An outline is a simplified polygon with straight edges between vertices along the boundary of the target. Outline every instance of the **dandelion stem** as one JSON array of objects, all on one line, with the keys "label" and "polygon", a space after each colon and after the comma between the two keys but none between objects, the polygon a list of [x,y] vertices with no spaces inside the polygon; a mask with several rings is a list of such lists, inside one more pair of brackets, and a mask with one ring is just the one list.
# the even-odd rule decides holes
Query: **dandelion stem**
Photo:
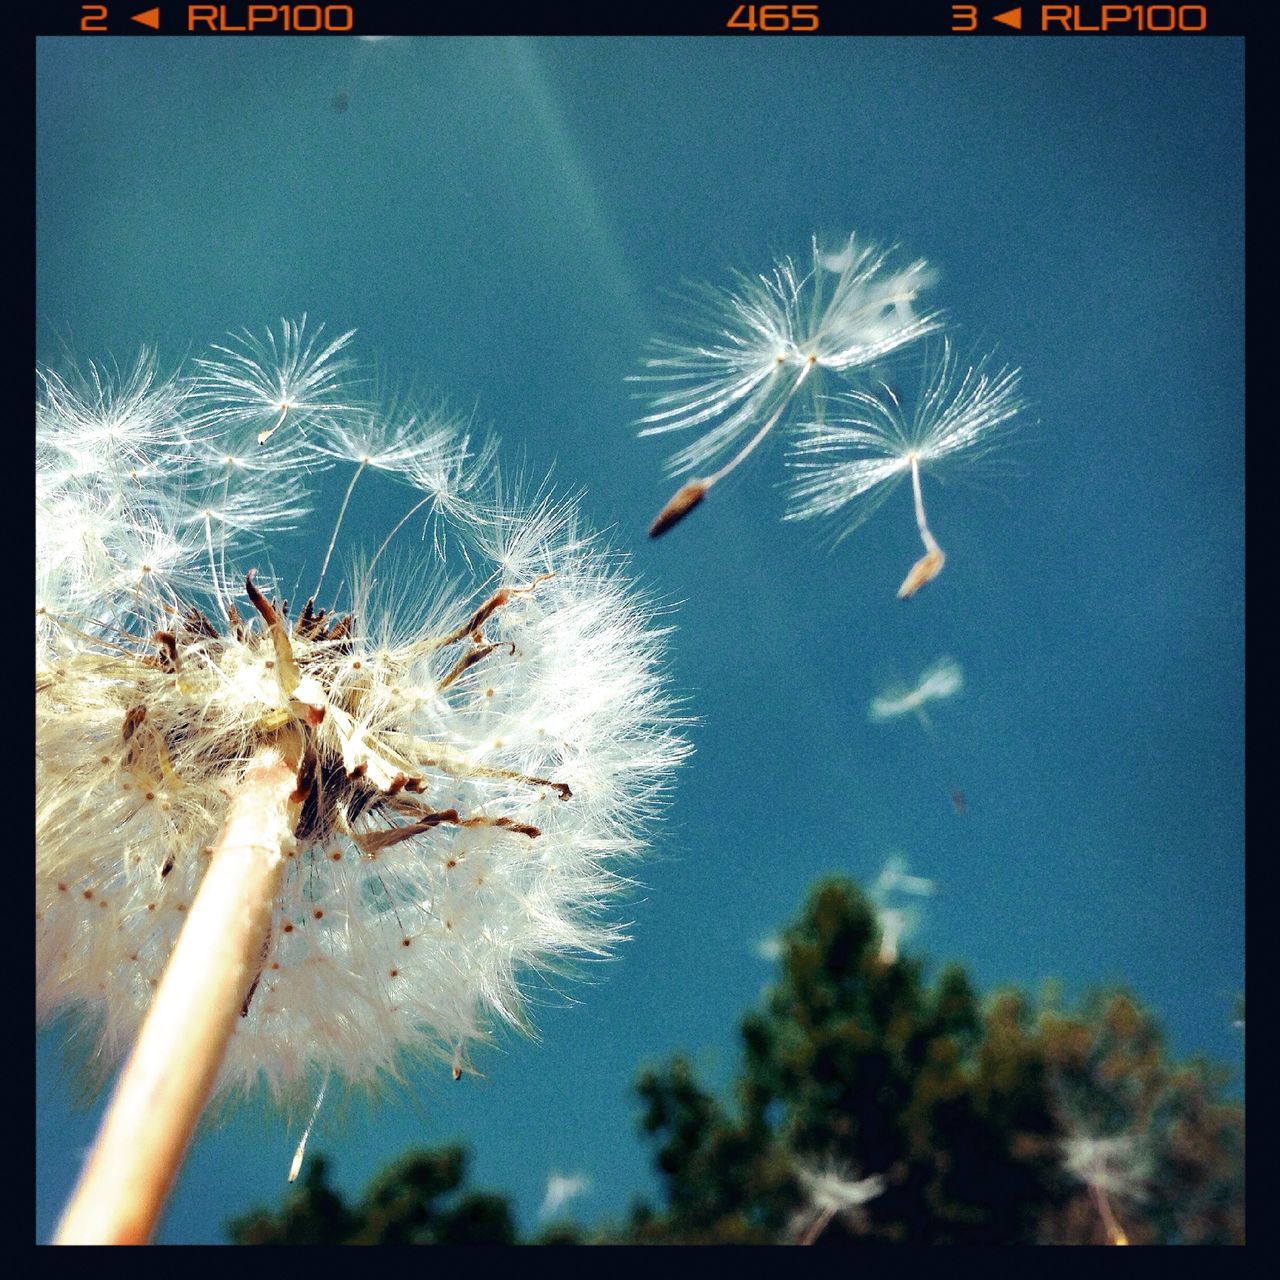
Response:
[{"label": "dandelion stem", "polygon": [[206,538],[206,545],[208,553],[210,570],[215,596],[224,615],[228,617],[224,597],[224,587],[215,562],[211,531],[211,524],[210,517],[206,514],[204,519]]},{"label": "dandelion stem", "polygon": [[273,425],[268,429],[259,433],[258,440],[259,446],[264,445],[275,432],[283,423],[290,407],[291,407],[288,401],[279,404],[280,411],[278,416]]},{"label": "dandelion stem", "polygon": [[926,554],[913,565],[898,591],[898,598],[908,598],[940,572],[945,561],[945,555],[928,528],[923,503],[919,472],[918,454],[913,451],[909,456],[911,467],[916,519]]},{"label": "dandelion stem", "polygon": [[1102,1220],[1111,1244],[1118,1246],[1127,1246],[1129,1242],[1126,1234],[1116,1218],[1104,1190],[1091,1182],[1090,1187],[1091,1194]]},{"label": "dandelion stem", "polygon": [[295,772],[276,748],[265,749],[250,762],[233,800],[210,862],[80,1179],[56,1232],[55,1244],[142,1244],[151,1239],[240,1017],[246,993],[259,974],[297,810]]},{"label": "dandelion stem", "polygon": [[797,1243],[802,1246],[811,1246],[818,1239],[829,1224],[835,1212],[834,1207],[828,1207],[823,1210],[814,1220]]},{"label": "dandelion stem", "polygon": [[432,495],[427,495],[412,507],[397,523],[392,529],[375,554],[366,571],[366,577],[371,579],[373,570],[379,559],[401,527],[423,506],[432,499]]},{"label": "dandelion stem", "polygon": [[913,452],[910,456],[915,510],[917,524],[926,550],[931,552],[940,550],[928,527],[923,502],[919,468],[918,455]]},{"label": "dandelion stem", "polygon": [[318,598],[345,514],[353,491],[356,484],[367,464],[367,459],[361,461],[348,486],[338,514],[331,538],[322,566],[317,584],[312,593],[312,599]]},{"label": "dandelion stem", "polygon": [[[226,527],[224,522],[222,526],[222,534],[220,539],[219,556],[219,578],[223,583],[226,579],[226,563],[225,559],[226,545]],[[225,512],[228,502],[231,474],[231,463],[227,464],[222,495],[222,507]]]},{"label": "dandelion stem", "polygon": [[301,1168],[308,1140],[323,1103],[330,1077],[330,1073],[326,1072],[323,1080],[312,1112],[295,1152],[288,1176],[288,1182],[293,1183],[296,1179]]},{"label": "dandelion stem", "polygon": [[797,378],[771,415],[742,450],[723,467],[709,476],[686,483],[669,501],[652,523],[649,532],[651,538],[659,537],[681,520],[702,501],[711,487],[730,473],[758,446],[776,425],[784,411],[816,363],[815,358],[811,357],[805,361]]},{"label": "dandelion stem", "polygon": [[799,374],[792,386],[771,415],[743,449],[722,468],[703,480],[703,484],[708,488],[729,474],[750,455],[776,425],[785,409],[817,363],[812,357],[803,363]]}]

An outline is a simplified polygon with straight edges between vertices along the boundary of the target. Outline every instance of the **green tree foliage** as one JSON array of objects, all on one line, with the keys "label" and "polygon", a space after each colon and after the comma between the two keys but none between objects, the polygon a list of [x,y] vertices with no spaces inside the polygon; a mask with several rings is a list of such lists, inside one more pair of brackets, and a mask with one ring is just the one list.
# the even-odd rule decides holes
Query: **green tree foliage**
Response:
[{"label": "green tree foliage", "polygon": [[412,1153],[383,1170],[358,1203],[349,1206],[329,1183],[327,1161],[318,1155],[310,1161],[304,1178],[277,1215],[261,1209],[230,1224],[227,1231],[235,1244],[509,1244],[517,1242],[510,1206],[505,1198],[488,1194],[460,1192],[465,1178],[465,1152],[457,1146],[438,1150]]},{"label": "green tree foliage", "polygon": [[[636,1241],[773,1242],[811,1237],[822,1245],[869,1241],[925,1243],[1108,1242],[1107,1212],[1133,1244],[1243,1242],[1243,1111],[1220,1098],[1223,1078],[1203,1065],[1168,1064],[1153,1020],[1124,994],[1097,997],[1072,1014],[1048,1002],[1038,1012],[1024,995],[1005,992],[981,1007],[962,969],[950,966],[929,986],[917,961],[883,962],[874,912],[852,884],[832,879],[816,886],[799,920],[785,935],[780,979],[742,1023],[743,1063],[730,1100],[716,1099],[682,1058],[642,1075],[643,1127],[656,1143],[666,1207],[638,1206],[628,1236]],[[824,1189],[875,1175],[883,1178],[883,1190],[861,1206],[835,1205]]]},{"label": "green tree foliage", "polygon": [[[729,1097],[716,1097],[683,1057],[640,1075],[638,1089],[663,1185],[662,1205],[638,1203],[625,1227],[580,1234],[572,1226],[552,1226],[534,1242],[743,1243],[1109,1243],[1243,1243],[1243,1109],[1223,1097],[1224,1074],[1201,1063],[1170,1064],[1152,1018],[1124,993],[1099,994],[1074,1011],[1008,991],[981,1003],[962,969],[948,966],[930,983],[919,961],[881,959],[880,932],[870,904],[848,881],[830,880],[817,884],[798,920],[785,934],[778,980],[742,1022],[743,1061]],[[381,1175],[358,1204],[349,1205],[328,1185],[326,1164],[318,1157],[277,1216],[262,1211],[231,1225],[232,1239],[244,1243],[515,1243],[513,1217],[505,1198],[464,1192],[464,1152],[450,1148],[406,1157]]]}]

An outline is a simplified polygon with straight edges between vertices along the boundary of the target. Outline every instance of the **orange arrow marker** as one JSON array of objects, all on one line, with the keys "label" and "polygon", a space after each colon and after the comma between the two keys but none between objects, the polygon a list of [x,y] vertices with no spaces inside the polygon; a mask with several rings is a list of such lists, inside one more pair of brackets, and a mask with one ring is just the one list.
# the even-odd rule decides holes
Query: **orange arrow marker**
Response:
[{"label": "orange arrow marker", "polygon": [[1015,29],[1020,30],[1022,25],[1022,13],[1021,8],[1016,8],[994,16],[993,20]]},{"label": "orange arrow marker", "polygon": [[131,20],[140,24],[151,28],[158,31],[160,23],[160,11],[158,7],[131,16]]}]

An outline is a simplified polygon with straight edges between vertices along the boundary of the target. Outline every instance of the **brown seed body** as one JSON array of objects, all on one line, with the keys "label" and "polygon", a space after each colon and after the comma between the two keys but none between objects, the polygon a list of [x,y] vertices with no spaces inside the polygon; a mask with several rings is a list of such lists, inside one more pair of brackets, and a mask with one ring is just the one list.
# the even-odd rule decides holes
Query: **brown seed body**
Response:
[{"label": "brown seed body", "polygon": [[681,487],[657,516],[650,527],[649,534],[650,538],[657,538],[668,531],[698,505],[702,502],[708,490],[708,486],[703,480],[693,480]]}]

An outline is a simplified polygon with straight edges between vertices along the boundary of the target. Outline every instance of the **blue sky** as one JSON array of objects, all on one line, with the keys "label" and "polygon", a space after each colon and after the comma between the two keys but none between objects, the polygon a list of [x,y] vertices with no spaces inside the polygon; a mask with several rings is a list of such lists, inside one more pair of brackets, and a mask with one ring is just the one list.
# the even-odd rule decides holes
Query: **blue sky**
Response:
[{"label": "blue sky", "polygon": [[[150,40],[42,40],[37,55],[37,346],[39,359],[130,357],[145,343],[171,366],[228,332],[306,313],[334,330],[358,329],[357,354],[496,428],[507,460],[585,494],[583,509],[675,611],[670,676],[696,716],[695,749],[624,915],[632,936],[617,958],[536,997],[537,1044],[503,1034],[460,1085],[434,1065],[372,1101],[337,1102],[311,1138],[351,1192],[403,1149],[465,1141],[476,1184],[510,1192],[530,1225],[550,1171],[588,1175],[582,1218],[622,1214],[632,1193],[653,1185],[629,1086],[639,1065],[687,1050],[714,1080],[732,1074],[737,1020],[771,976],[755,945],[793,916],[816,875],[839,871],[867,884],[895,851],[937,884],[910,949],[967,963],[982,989],[1060,979],[1067,993],[1124,983],[1156,1011],[1177,1055],[1201,1052],[1242,1067],[1230,1002],[1243,988],[1243,41],[1232,40]],[[949,554],[945,572],[908,603],[893,594],[919,548],[906,487],[837,548],[818,525],[782,524],[781,450],[765,449],[677,531],[651,544],[644,530],[673,487],[661,468],[670,440],[637,439],[634,374],[652,337],[669,329],[683,283],[767,271],[778,257],[854,231],[930,261],[955,332],[1020,366],[1031,411],[994,470],[925,478],[930,523]],[[160,1239],[213,1242],[229,1217],[279,1199],[298,1130],[267,1105],[250,1102],[198,1136]],[[37,1041],[37,1238],[48,1236],[100,1114],[82,1105],[56,1029]],[[933,708],[934,743],[913,720],[869,723],[869,699],[947,654],[965,669],[964,693]],[[379,536],[356,522],[351,543]]]}]

